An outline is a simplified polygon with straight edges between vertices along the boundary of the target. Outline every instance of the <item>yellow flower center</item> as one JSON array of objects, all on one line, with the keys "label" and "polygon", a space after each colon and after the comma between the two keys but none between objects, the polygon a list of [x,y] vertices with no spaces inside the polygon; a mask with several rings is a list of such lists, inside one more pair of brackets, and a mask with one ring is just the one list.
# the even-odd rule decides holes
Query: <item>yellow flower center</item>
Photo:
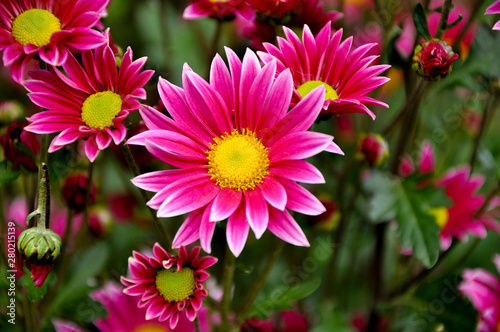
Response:
[{"label": "yellow flower center", "polygon": [[189,296],[193,294],[195,289],[195,280],[192,268],[184,267],[178,272],[176,267],[173,267],[167,270],[162,270],[157,273],[155,281],[156,287],[159,292],[167,301],[174,302],[179,302],[189,298]]},{"label": "yellow flower center", "polygon": [[335,89],[331,86],[321,81],[307,81],[297,88],[297,91],[300,95],[303,98],[313,90],[317,87],[323,85],[325,88],[325,101],[328,100],[335,100],[339,98],[337,93]]},{"label": "yellow flower center", "polygon": [[47,10],[35,8],[36,9],[30,9],[17,16],[12,23],[12,35],[21,45],[33,44],[38,47],[49,45],[52,34],[61,30],[61,24],[59,19]]},{"label": "yellow flower center", "polygon": [[113,124],[113,120],[118,114],[121,111],[122,101],[121,97],[116,93],[109,91],[102,92],[99,92],[89,96],[84,102],[82,108],[82,119],[89,127],[103,129],[106,127],[111,127]]},{"label": "yellow flower center", "polygon": [[238,190],[251,190],[255,189],[256,185],[260,184],[268,173],[269,165],[268,150],[255,135],[252,131],[244,129],[240,134],[236,129],[230,134],[223,135],[221,138],[214,138],[215,144],[210,144],[211,150],[206,151],[209,167],[209,173],[212,179],[216,179],[218,185],[223,188],[226,187]]},{"label": "yellow flower center", "polygon": [[428,212],[435,217],[437,223],[442,230],[445,227],[448,222],[449,218],[449,214],[448,209],[447,207],[440,207],[436,208],[430,208]]},{"label": "yellow flower center", "polygon": [[133,332],[168,332],[171,330],[169,330],[165,327],[157,323],[146,323],[142,325],[141,325],[133,330]]}]

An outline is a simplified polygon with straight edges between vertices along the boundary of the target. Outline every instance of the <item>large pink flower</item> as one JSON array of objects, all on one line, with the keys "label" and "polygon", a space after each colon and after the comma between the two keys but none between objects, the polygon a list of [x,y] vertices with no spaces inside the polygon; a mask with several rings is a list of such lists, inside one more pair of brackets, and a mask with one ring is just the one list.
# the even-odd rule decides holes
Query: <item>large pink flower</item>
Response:
[{"label": "large pink flower", "polygon": [[262,68],[255,54],[248,49],[242,63],[233,51],[226,49],[229,65],[229,70],[218,54],[212,62],[209,84],[186,66],[183,73],[184,90],[162,79],[159,84],[160,95],[173,120],[146,105],[140,111],[143,119],[150,130],[131,138],[127,143],[144,145],[155,157],[179,169],[153,172],[134,178],[133,183],[139,187],[157,193],[147,204],[158,210],[158,217],[170,217],[192,212],[177,233],[173,243],[174,247],[190,244],[199,238],[204,251],[211,252],[210,244],[216,222],[227,219],[227,239],[229,247],[236,256],[243,250],[250,227],[259,239],[267,228],[278,237],[294,245],[309,246],[308,242],[302,230],[286,209],[312,215],[319,215],[326,210],[318,199],[295,182],[322,183],[324,179],[320,172],[310,164],[302,160],[325,150],[342,154],[329,135],[308,131],[322,108],[324,97],[324,88],[315,89],[288,113],[293,87],[292,77],[288,69],[276,76],[276,61],[270,62]]},{"label": "large pink flower", "polygon": [[126,287],[123,292],[128,295],[141,297],[138,303],[138,308],[146,308],[145,319],[149,320],[157,318],[161,321],[168,320],[172,329],[176,327],[182,315],[192,322],[195,318],[202,305],[202,299],[209,294],[204,287],[204,283],[210,276],[205,270],[216,263],[217,259],[211,256],[199,257],[200,247],[194,247],[190,254],[184,246],[180,248],[178,257],[172,256],[156,242],[153,248],[153,257],[149,257],[137,252],[133,252],[133,257],[129,257],[129,267],[131,278],[121,277],[121,281]]},{"label": "large pink flower", "polygon": [[[500,14],[500,0],[498,0],[496,1],[486,9],[485,14]],[[497,21],[493,27],[494,30],[500,30],[500,21]]]},{"label": "large pink flower", "polygon": [[[479,312],[480,316],[477,332],[495,332],[500,331],[500,280],[489,272],[482,269],[466,269],[463,274],[463,280],[459,287],[460,291],[469,298]],[[494,262],[498,271],[500,272],[500,256],[496,255]]]},{"label": "large pink flower", "polygon": [[314,88],[320,85],[325,86],[326,94],[323,113],[366,113],[375,118],[373,112],[368,109],[367,105],[372,105],[388,107],[387,104],[367,96],[366,95],[389,80],[388,78],[376,76],[391,67],[387,65],[369,65],[379,57],[365,55],[375,44],[366,44],[351,51],[352,37],[341,43],[342,29],[331,35],[331,30],[329,22],[318,34],[315,38],[307,25],[304,26],[302,42],[296,34],[288,28],[284,27],[286,39],[279,37],[278,42],[279,48],[266,42],[264,46],[267,52],[259,52],[260,57],[266,64],[273,59],[278,59],[278,71],[281,72],[287,68],[291,69],[295,89],[292,103],[296,103],[307,95]]},{"label": "large pink flower", "polygon": [[129,113],[138,109],[141,105],[136,99],[146,99],[146,91],[142,88],[154,73],[150,70],[141,71],[147,58],[141,58],[132,62],[132,51],[129,47],[124,55],[118,71],[115,57],[109,45],[103,45],[94,50],[82,52],[83,68],[74,56],[70,54],[62,69],[52,68],[48,71],[38,70],[30,72],[31,79],[26,81],[25,86],[30,92],[29,96],[33,103],[48,110],[37,113],[28,119],[32,123],[24,129],[39,134],[61,132],[53,139],[48,152],[52,152],[80,138],[87,138],[85,146],[85,152],[90,161],[94,161],[99,151],[108,147],[112,140],[118,145],[125,138],[126,128],[122,123]]},{"label": "large pink flower", "polygon": [[480,175],[476,175],[470,176],[470,169],[466,167],[456,169],[452,169],[437,180],[436,186],[444,188],[448,197],[453,201],[451,207],[436,208],[437,223],[442,227],[440,234],[443,249],[447,249],[450,245],[453,237],[463,240],[467,238],[467,233],[473,234],[479,237],[485,237],[489,228],[500,232],[500,226],[491,213],[493,209],[500,205],[500,199],[495,197],[489,204],[489,208],[481,216],[475,216],[485,201],[485,196],[476,193],[484,182],[484,177]]},{"label": "large pink flower", "polygon": [[3,60],[5,67],[10,66],[12,76],[16,81],[21,83],[25,77],[28,62],[33,59],[39,59],[53,66],[59,66],[65,63],[72,49],[83,50],[89,50],[106,43],[105,37],[98,31],[91,28],[99,24],[100,18],[106,14],[106,10],[109,0],[76,0],[72,1],[40,0],[5,0],[0,3],[0,51],[3,51]]}]

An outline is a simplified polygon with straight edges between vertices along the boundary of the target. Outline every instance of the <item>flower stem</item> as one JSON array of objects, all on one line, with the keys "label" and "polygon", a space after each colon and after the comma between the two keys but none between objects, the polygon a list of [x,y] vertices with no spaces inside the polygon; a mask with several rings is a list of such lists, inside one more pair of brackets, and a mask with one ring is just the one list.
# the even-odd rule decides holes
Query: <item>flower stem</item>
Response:
[{"label": "flower stem", "polygon": [[251,309],[255,300],[266,281],[268,276],[280,254],[283,248],[284,248],[285,242],[280,240],[277,244],[273,246],[272,252],[270,254],[267,262],[263,270],[254,283],[251,288],[248,292],[246,297],[243,302],[243,305],[237,313],[237,317],[244,317]]},{"label": "flower stem", "polygon": [[194,321],[194,325],[195,329],[196,332],[201,332],[199,320],[199,317],[196,317]]},{"label": "flower stem", "polygon": [[444,4],[441,11],[441,14],[439,22],[434,38],[441,39],[444,35],[447,29],[449,13],[450,13],[452,2],[452,0],[445,0]]},{"label": "flower stem", "polygon": [[40,176],[39,187],[38,204],[37,209],[29,214],[26,219],[26,223],[29,228],[34,227],[33,222],[30,221],[34,218],[32,217],[38,216],[37,221],[37,228],[42,231],[49,227],[50,213],[50,181],[49,177],[47,164],[42,162],[40,169]]},{"label": "flower stem", "polygon": [[231,324],[229,320],[230,299],[231,295],[231,290],[233,282],[234,271],[235,267],[235,258],[230,250],[228,245],[226,244],[224,260],[224,267],[222,280],[223,294],[221,301],[220,316],[221,314],[221,323],[220,328],[221,332],[231,332]]},{"label": "flower stem", "polygon": [[[171,247],[172,243],[172,237],[168,231],[160,221],[157,216],[154,210],[148,206],[148,210],[153,220],[154,225],[155,224],[159,231],[163,240],[167,247]],[[121,147],[130,170],[135,177],[141,174],[138,166],[136,163],[134,158],[128,145],[122,143]],[[147,192],[140,188],[139,188],[141,195],[146,203],[149,199]]]}]

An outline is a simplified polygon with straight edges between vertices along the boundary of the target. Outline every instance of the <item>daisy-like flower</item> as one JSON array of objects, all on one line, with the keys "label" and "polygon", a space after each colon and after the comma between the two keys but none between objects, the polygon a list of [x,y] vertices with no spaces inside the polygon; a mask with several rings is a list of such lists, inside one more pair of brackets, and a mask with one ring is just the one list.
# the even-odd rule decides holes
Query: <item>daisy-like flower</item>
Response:
[{"label": "daisy-like flower", "polygon": [[480,216],[476,216],[476,214],[484,203],[486,198],[482,195],[476,194],[484,182],[484,177],[480,175],[476,175],[470,176],[470,169],[467,167],[457,168],[449,171],[437,180],[436,186],[444,188],[448,197],[452,200],[452,205],[448,207],[433,208],[433,213],[436,217],[437,222],[441,229],[440,235],[441,239],[441,243],[444,250],[448,249],[451,243],[453,237],[463,240],[467,239],[467,232],[482,238],[487,235],[487,229],[492,229],[498,232],[500,231],[500,226],[491,213],[493,209],[500,206],[500,200],[496,197],[490,202],[487,211]]},{"label": "daisy-like flower", "polygon": [[177,326],[181,315],[185,315],[191,323],[195,319],[202,304],[202,299],[209,294],[204,287],[204,283],[210,276],[205,270],[216,263],[217,259],[211,256],[199,257],[200,247],[194,247],[190,254],[186,248],[181,246],[178,257],[172,256],[156,242],[153,248],[153,256],[149,257],[137,252],[133,252],[133,257],[129,257],[129,269],[131,274],[131,278],[121,277],[121,283],[127,287],[122,291],[128,295],[141,297],[138,303],[138,308],[146,308],[146,320],[157,318],[161,321],[168,321],[172,329]]},{"label": "daisy-like flower", "polygon": [[109,0],[84,0],[66,1],[62,6],[61,1],[51,0],[44,1],[38,0],[5,0],[0,3],[0,51],[3,51],[3,62],[6,67],[10,66],[13,79],[21,84],[24,79],[27,69],[27,64],[33,59],[39,59],[53,66],[59,66],[65,63],[70,54],[72,49],[83,50],[89,50],[106,43],[106,39],[99,31],[91,29],[100,24],[100,18],[106,14],[106,10]]},{"label": "daisy-like flower", "polygon": [[[31,123],[24,129],[39,134],[46,134],[60,132],[53,140],[49,148],[49,152],[55,151],[80,138],[87,138],[85,146],[85,152],[90,161],[94,161],[99,151],[108,147],[112,140],[117,145],[125,138],[126,128],[122,123],[129,113],[138,109],[141,105],[136,99],[146,99],[146,92],[143,87],[154,73],[151,69],[140,72],[146,61],[145,57],[132,61],[132,50],[128,48],[122,59],[119,71],[113,52],[107,43],[93,50],[82,52],[83,68],[71,53],[61,70],[57,68],[52,68],[48,71],[38,70],[30,72],[30,79],[25,82],[25,86],[33,103],[48,110],[37,113],[27,120]],[[109,31],[104,33],[109,37]]]},{"label": "daisy-like flower", "polygon": [[191,20],[209,17],[219,20],[229,20],[235,18],[235,16],[239,16],[247,20],[252,18],[254,14],[252,8],[248,5],[246,1],[240,0],[190,0],[192,3],[185,10],[182,18]]},{"label": "daisy-like flower", "polygon": [[[485,14],[499,14],[500,12],[500,0],[498,0],[496,1],[486,9]],[[500,21],[497,21],[493,27],[492,29],[495,30],[500,30]]]},{"label": "daisy-like flower", "polygon": [[264,43],[265,52],[258,52],[263,62],[268,63],[273,59],[277,59],[279,73],[289,67],[292,73],[295,90],[293,95],[292,104],[296,103],[307,95],[315,88],[321,85],[325,87],[326,93],[322,114],[353,113],[366,113],[375,118],[373,112],[368,109],[367,105],[372,105],[388,107],[387,104],[365,95],[389,81],[387,77],[377,76],[388,69],[389,65],[369,65],[379,57],[365,55],[376,44],[366,44],[351,51],[352,36],[341,43],[342,29],[331,35],[330,23],[327,23],[315,38],[307,25],[304,26],[302,40],[291,30],[287,26],[283,28],[286,39],[278,37],[279,48],[269,43]]},{"label": "daisy-like flower", "polygon": [[292,77],[288,69],[276,76],[276,61],[271,61],[262,68],[254,52],[248,50],[242,63],[233,51],[226,48],[229,65],[229,70],[218,54],[212,62],[209,84],[186,66],[183,72],[184,90],[162,79],[159,83],[159,93],[173,120],[146,105],[140,111],[143,119],[150,130],[131,138],[127,143],[143,145],[157,158],[179,169],[153,172],[139,176],[131,181],[137,186],[157,193],[147,204],[158,210],[158,217],[170,217],[192,212],[174,237],[173,246],[187,245],[199,239],[204,250],[210,252],[210,245],[216,222],[227,219],[227,242],[232,252],[238,256],[244,247],[250,227],[259,239],[267,228],[278,237],[294,245],[305,246],[309,244],[301,228],[286,209],[317,216],[326,210],[318,199],[294,181],[323,184],[324,178],[316,168],[302,159],[308,158],[324,150],[342,154],[341,150],[332,141],[332,136],[308,131],[322,108],[325,93],[323,88],[315,89],[288,113],[293,87]]},{"label": "daisy-like flower", "polygon": [[[466,269],[463,274],[463,281],[459,286],[459,290],[470,299],[475,308],[479,311],[480,318],[477,328],[477,332],[496,332],[500,331],[500,280],[488,271],[481,269]],[[494,261],[496,267],[500,274],[500,255],[496,255]]]}]

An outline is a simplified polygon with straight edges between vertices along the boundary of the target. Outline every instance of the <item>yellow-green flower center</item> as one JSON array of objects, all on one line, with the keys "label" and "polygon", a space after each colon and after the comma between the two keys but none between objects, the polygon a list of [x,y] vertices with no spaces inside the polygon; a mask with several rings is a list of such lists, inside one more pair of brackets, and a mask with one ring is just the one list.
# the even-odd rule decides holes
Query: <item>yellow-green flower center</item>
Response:
[{"label": "yellow-green flower center", "polygon": [[147,323],[143,324],[134,329],[133,332],[168,332],[171,330],[169,330],[164,326],[163,326],[158,323]]},{"label": "yellow-green flower center", "polygon": [[178,272],[176,267],[173,267],[167,270],[162,270],[157,273],[155,281],[156,287],[159,292],[167,301],[174,302],[179,302],[189,298],[194,292],[196,283],[194,277],[193,270],[188,267],[184,267]]},{"label": "yellow-green flower center", "polygon": [[435,208],[430,208],[428,212],[435,217],[437,223],[442,230],[447,224],[449,219],[449,215],[448,208],[446,207],[439,207]]},{"label": "yellow-green flower center", "polygon": [[121,111],[122,101],[121,97],[116,93],[109,91],[105,91],[103,92],[99,92],[89,96],[84,102],[82,108],[82,119],[89,127],[94,128],[103,129],[106,127],[111,127],[113,124],[113,120],[118,114]]},{"label": "yellow-green flower center", "polygon": [[317,87],[323,85],[325,88],[325,101],[328,100],[335,100],[339,98],[337,93],[335,89],[331,86],[321,81],[307,81],[297,88],[297,91],[300,95],[303,98],[313,90]]},{"label": "yellow-green flower center", "polygon": [[33,44],[38,47],[49,45],[52,34],[61,30],[61,24],[59,19],[47,10],[35,8],[36,9],[30,9],[17,16],[12,23],[12,35],[21,45]]},{"label": "yellow-green flower center", "polygon": [[216,179],[218,185],[223,188],[226,187],[238,190],[251,190],[255,189],[256,185],[260,184],[268,173],[269,165],[268,150],[255,135],[252,131],[243,129],[241,134],[236,129],[230,134],[223,135],[221,138],[214,138],[215,144],[210,144],[211,150],[207,151],[208,157],[209,173],[212,179]]}]

